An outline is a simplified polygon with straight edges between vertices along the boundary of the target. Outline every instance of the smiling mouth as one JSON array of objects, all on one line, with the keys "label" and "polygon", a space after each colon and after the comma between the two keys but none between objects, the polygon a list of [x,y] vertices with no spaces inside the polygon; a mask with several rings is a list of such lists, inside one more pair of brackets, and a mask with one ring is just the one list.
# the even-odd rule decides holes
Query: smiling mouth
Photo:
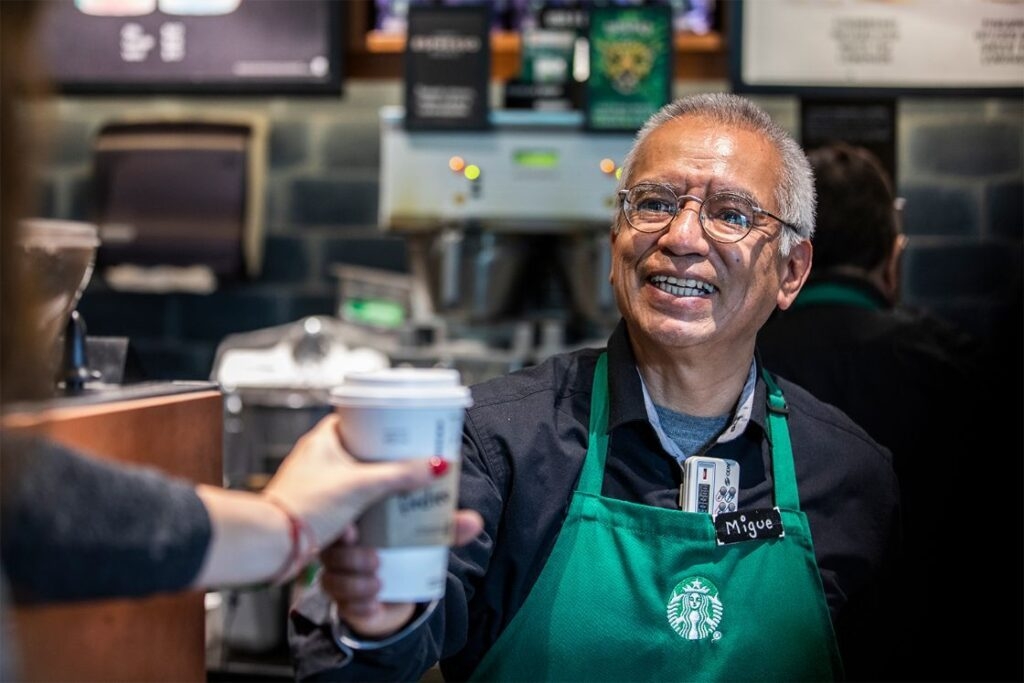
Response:
[{"label": "smiling mouth", "polygon": [[657,275],[650,278],[649,281],[653,286],[669,294],[679,297],[704,297],[709,296],[717,292],[717,288],[706,282],[694,279],[681,279],[669,276],[661,275]]}]

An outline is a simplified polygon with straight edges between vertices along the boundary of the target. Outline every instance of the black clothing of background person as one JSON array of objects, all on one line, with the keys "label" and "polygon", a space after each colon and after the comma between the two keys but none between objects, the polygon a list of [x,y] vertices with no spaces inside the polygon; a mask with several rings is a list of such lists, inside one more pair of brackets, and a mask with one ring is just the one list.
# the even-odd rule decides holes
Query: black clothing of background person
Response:
[{"label": "black clothing of background person", "polygon": [[[814,293],[818,284],[835,285],[864,296],[864,304],[841,301],[823,301],[803,304],[799,296],[794,306],[783,314],[776,313],[757,338],[764,363],[780,375],[806,388],[815,396],[842,409],[879,442],[891,449],[903,493],[902,509],[906,521],[928,512],[916,506],[933,507],[936,484],[951,475],[959,450],[942,447],[956,437],[949,432],[953,425],[940,425],[942,410],[974,410],[961,404],[978,404],[978,394],[964,391],[979,379],[978,346],[974,340],[942,321],[925,314],[891,306],[877,288],[861,278],[837,275],[811,277],[804,292]],[[968,424],[961,425],[963,431],[970,429]]]},{"label": "black clothing of background person", "polygon": [[[993,422],[979,343],[941,320],[898,306],[903,241],[891,182],[878,161],[865,150],[839,144],[809,152],[818,196],[818,217],[811,276],[791,309],[776,312],[758,335],[758,348],[767,367],[841,409],[891,452],[901,490],[905,555],[901,577],[878,613],[861,616],[880,624],[886,611],[901,614],[889,654],[896,669],[878,669],[879,677],[924,680],[1009,680],[1019,644],[1001,648],[996,604],[1005,604],[1007,582],[1019,580],[1000,566],[1000,538],[985,516],[1012,512],[1000,506],[1000,494],[990,496],[995,510],[969,504],[972,473],[998,473],[997,460],[1010,454],[988,451],[979,445],[986,433],[1001,428]],[[992,595],[971,600],[969,624],[959,622],[952,596],[965,586],[965,570],[986,568]],[[873,671],[851,672],[851,677],[873,678]],[[1006,480],[1010,488],[1020,487],[1019,480]]]},{"label": "black clothing of background person", "polygon": [[[974,666],[984,670],[994,660],[978,656],[977,643],[967,646],[963,633],[950,625],[949,596],[965,566],[956,559],[968,543],[995,553],[998,546],[971,522],[979,521],[969,509],[970,467],[989,468],[988,456],[976,443],[991,421],[981,421],[977,371],[972,369],[977,351],[972,341],[934,318],[881,305],[882,295],[868,283],[838,277],[814,279],[804,289],[812,292],[815,281],[839,285],[879,301],[877,308],[842,302],[801,305],[799,297],[792,308],[768,321],[757,341],[765,364],[825,402],[838,406],[880,443],[890,448],[901,494],[906,579],[893,589],[890,604],[877,605],[881,614],[893,609],[902,613],[900,635],[891,645],[898,680],[972,680]],[[876,678],[870,671],[848,671],[852,678]],[[893,669],[886,671],[880,658],[878,676],[888,680]],[[966,628],[967,640],[982,637],[977,629]],[[976,675],[982,680],[1005,680],[1002,675]],[[869,657],[850,657],[851,661],[870,662]],[[877,621],[878,615],[864,614],[863,619]]]}]

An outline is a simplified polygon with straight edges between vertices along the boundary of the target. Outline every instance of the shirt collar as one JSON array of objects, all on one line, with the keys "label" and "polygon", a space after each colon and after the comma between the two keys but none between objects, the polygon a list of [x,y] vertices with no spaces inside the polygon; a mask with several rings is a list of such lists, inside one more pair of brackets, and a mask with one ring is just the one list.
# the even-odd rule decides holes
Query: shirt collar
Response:
[{"label": "shirt collar", "polygon": [[[608,341],[609,394],[609,429],[627,422],[641,420],[651,424],[666,451],[679,459],[679,448],[663,434],[655,410],[637,367],[625,322],[621,320]],[[758,408],[758,397],[763,404],[764,392],[758,373],[758,363],[756,358],[752,363],[736,409],[728,426],[718,438],[719,443],[732,440],[742,434],[751,422],[763,427],[764,410]]]},{"label": "shirt collar", "polygon": [[643,391],[639,376],[636,370],[636,361],[633,353],[626,326],[624,321],[620,321],[610,338],[608,344],[609,418],[609,428],[613,429],[621,424],[638,420],[647,421],[647,416],[643,399]]},{"label": "shirt collar", "polygon": [[[717,438],[715,443],[721,443],[730,441],[742,434],[750,420],[754,398],[756,381],[756,363],[752,361],[744,387],[729,424]],[[637,368],[637,375],[640,379],[648,421],[650,422],[664,449],[681,463],[688,457],[664,431],[660,423],[660,419],[642,377]]]},{"label": "shirt collar", "polygon": [[887,309],[892,308],[892,304],[886,297],[880,288],[865,277],[826,271],[819,274],[810,276],[805,286],[809,288],[821,285],[838,285],[862,293],[876,303],[879,309]]}]

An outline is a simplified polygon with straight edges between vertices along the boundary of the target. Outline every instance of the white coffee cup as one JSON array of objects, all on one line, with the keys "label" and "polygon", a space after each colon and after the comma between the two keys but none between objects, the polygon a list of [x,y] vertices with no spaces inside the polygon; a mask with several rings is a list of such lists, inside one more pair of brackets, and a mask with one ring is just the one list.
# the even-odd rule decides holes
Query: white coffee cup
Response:
[{"label": "white coffee cup", "polygon": [[331,403],[341,418],[340,428],[343,445],[354,457],[367,461],[385,461],[438,456],[448,462],[450,472],[426,488],[391,496],[370,508],[358,521],[360,544],[377,548],[380,561],[378,575],[382,583],[379,599],[385,602],[426,602],[442,596],[446,586],[448,549],[453,539],[453,516],[458,493],[458,477],[461,458],[461,436],[465,409],[472,404],[469,389],[461,385],[458,370],[426,368],[391,368],[380,370],[351,373],[331,393]]}]

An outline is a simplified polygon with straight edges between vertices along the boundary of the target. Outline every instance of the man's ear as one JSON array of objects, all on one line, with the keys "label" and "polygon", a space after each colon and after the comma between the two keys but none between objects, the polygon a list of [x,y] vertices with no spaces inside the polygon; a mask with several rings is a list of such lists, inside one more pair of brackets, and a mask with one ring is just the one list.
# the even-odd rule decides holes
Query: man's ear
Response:
[{"label": "man's ear", "polygon": [[881,272],[881,285],[883,292],[892,305],[897,304],[900,298],[902,268],[901,267],[903,254],[908,240],[904,234],[898,234],[895,238],[893,249]]},{"label": "man's ear", "polygon": [[813,248],[810,240],[804,239],[793,246],[788,256],[782,259],[779,291],[777,297],[777,305],[780,310],[787,310],[796,298],[810,273],[813,256]]},{"label": "man's ear", "polygon": [[[618,217],[610,230],[609,237],[610,250],[614,250],[614,245],[616,238],[621,230],[621,227],[618,223]],[[614,284],[613,279],[613,274],[614,266],[611,264],[609,265],[608,280],[609,284]]]}]

